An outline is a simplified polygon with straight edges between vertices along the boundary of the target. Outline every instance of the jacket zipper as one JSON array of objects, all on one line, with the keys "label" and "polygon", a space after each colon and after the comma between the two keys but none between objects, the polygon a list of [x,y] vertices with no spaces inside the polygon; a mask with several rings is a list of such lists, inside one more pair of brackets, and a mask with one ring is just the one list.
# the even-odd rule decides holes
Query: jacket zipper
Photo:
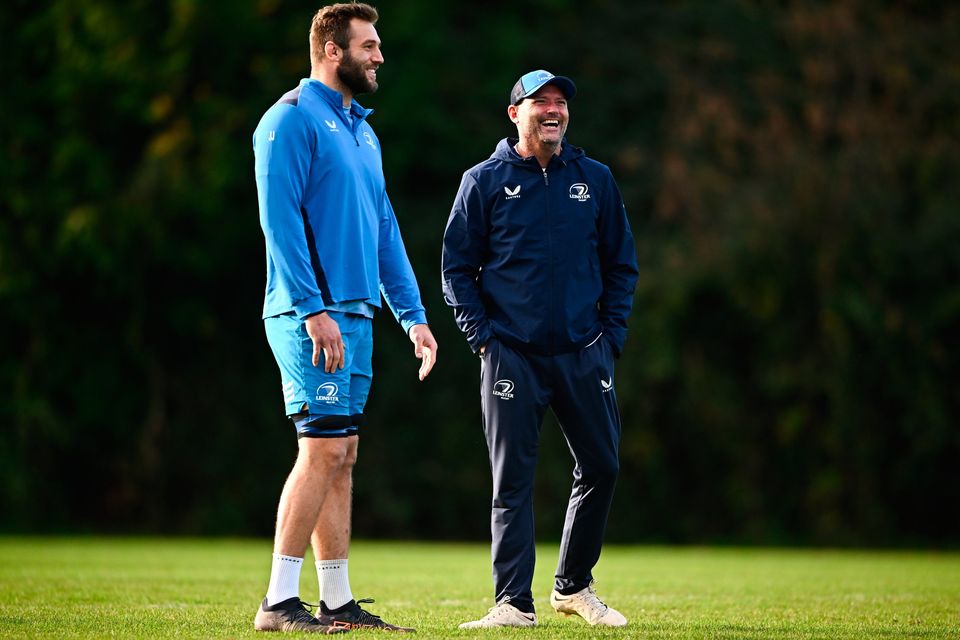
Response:
[{"label": "jacket zipper", "polygon": [[[554,290],[554,257],[552,237],[552,226],[550,206],[549,181],[547,168],[542,166],[542,172],[545,185],[547,223],[548,245],[549,279],[550,297],[550,318],[556,318],[553,307],[556,298]],[[551,326],[549,332],[550,337],[549,346],[549,355],[553,355],[555,343],[554,327]]]}]

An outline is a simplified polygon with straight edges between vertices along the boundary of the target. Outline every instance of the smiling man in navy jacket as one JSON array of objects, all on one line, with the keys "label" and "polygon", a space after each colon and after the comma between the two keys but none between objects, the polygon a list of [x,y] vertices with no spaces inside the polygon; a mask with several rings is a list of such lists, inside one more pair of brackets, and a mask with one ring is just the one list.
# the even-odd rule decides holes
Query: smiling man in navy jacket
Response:
[{"label": "smiling man in navy jacket", "polygon": [[483,618],[459,625],[463,628],[537,625],[531,586],[534,571],[535,545],[532,497],[540,428],[548,406],[554,410],[574,458],[573,486],[568,505],[551,605],[560,613],[580,615],[592,625],[624,626],[625,616],[601,602],[593,588],[592,570],[598,560],[619,466],[620,418],[614,388],[614,360],[622,351],[638,270],[634,244],[621,196],[609,169],[566,142],[564,136],[569,120],[568,102],[577,92],[571,79],[540,70],[522,75],[513,88],[506,114],[517,127],[518,138],[502,139],[490,159],[465,172],[443,236],[443,292],[471,348],[481,356],[481,404],[493,478],[492,551],[496,604]]},{"label": "smiling man in navy jacket", "polygon": [[[271,576],[266,595],[254,620],[259,631],[301,631],[327,633],[359,628],[411,631],[388,623],[361,608],[350,590],[347,565],[351,526],[351,484],[363,414],[372,378],[372,319],[382,295],[414,345],[421,381],[429,374],[436,360],[437,345],[428,326],[419,292],[385,188],[379,140],[367,120],[372,111],[363,108],[353,97],[377,90],[377,70],[384,61],[375,24],[379,15],[373,7],[356,2],[326,6],[315,15],[310,29],[311,75],[265,112],[254,134],[255,168],[261,224],[266,241],[267,277],[263,315],[267,337],[280,370],[285,409],[297,431],[299,453],[279,501]],[[312,541],[320,587],[320,609],[315,618],[304,607],[299,596],[299,575],[306,547]]]}]

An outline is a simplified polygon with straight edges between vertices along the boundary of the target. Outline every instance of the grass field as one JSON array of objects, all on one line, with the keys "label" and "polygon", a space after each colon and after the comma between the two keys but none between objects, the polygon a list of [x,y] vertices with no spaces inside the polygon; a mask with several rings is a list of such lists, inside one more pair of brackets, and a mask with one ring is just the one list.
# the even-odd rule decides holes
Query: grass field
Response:
[{"label": "grass field", "polygon": [[[390,621],[418,627],[417,638],[485,637],[502,638],[821,638],[831,640],[870,638],[960,638],[960,554],[927,552],[873,552],[721,548],[607,547],[595,572],[599,594],[629,617],[630,626],[619,630],[590,628],[580,619],[556,617],[547,603],[558,548],[542,544],[534,587],[541,623],[536,630],[459,631],[457,623],[480,616],[492,604],[488,549],[485,545],[355,542],[351,554],[351,585],[355,596],[378,599],[369,609]],[[260,540],[133,538],[0,538],[0,638],[264,638],[252,630],[252,617],[267,585],[271,549],[269,542]],[[316,578],[309,555],[300,588],[305,600],[316,601]],[[359,638],[382,634],[365,630],[353,634]]]}]

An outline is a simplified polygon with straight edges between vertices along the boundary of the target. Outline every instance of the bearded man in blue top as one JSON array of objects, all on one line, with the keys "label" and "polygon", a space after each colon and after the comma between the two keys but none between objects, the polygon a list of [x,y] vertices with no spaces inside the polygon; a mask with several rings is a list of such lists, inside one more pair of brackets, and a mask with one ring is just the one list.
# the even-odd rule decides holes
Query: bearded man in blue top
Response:
[{"label": "bearded man in blue top", "polygon": [[[260,219],[266,242],[267,279],[263,315],[267,337],[280,370],[286,412],[297,429],[299,453],[280,497],[270,584],[254,622],[256,630],[330,633],[370,627],[394,631],[413,631],[387,623],[361,608],[350,591],[347,566],[350,535],[352,470],[357,457],[358,435],[371,382],[372,318],[384,299],[415,346],[420,381],[427,377],[436,361],[437,344],[428,326],[415,277],[409,263],[385,186],[379,140],[366,119],[372,113],[354,100],[355,95],[377,91],[377,70],[384,61],[375,24],[378,14],[369,4],[353,3],[325,6],[314,17],[310,30],[311,76],[285,95],[264,114],[253,136]],[[316,616],[309,614],[299,596],[299,577],[306,546],[312,542],[320,586],[320,605]]]}]

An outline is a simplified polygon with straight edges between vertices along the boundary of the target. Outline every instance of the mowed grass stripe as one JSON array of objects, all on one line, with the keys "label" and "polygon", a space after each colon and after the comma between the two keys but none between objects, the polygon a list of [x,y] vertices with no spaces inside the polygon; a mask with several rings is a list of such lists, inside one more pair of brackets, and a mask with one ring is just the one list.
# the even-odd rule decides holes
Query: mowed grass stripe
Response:
[{"label": "mowed grass stripe", "polygon": [[[355,596],[377,598],[370,610],[393,622],[418,627],[417,638],[485,637],[506,638],[794,638],[835,640],[869,638],[960,638],[960,553],[625,546],[607,546],[595,573],[599,594],[631,620],[627,629],[598,629],[554,615],[547,602],[557,555],[556,544],[541,544],[534,586],[541,626],[533,630],[459,631],[457,623],[480,616],[493,604],[487,544],[354,542],[350,560],[351,584]],[[264,638],[252,631],[252,619],[269,577],[271,545],[265,540],[70,537],[54,538],[0,537],[0,638]],[[301,580],[301,594],[307,601],[317,601],[316,576],[309,553]],[[374,632],[354,632],[360,638]]]}]

